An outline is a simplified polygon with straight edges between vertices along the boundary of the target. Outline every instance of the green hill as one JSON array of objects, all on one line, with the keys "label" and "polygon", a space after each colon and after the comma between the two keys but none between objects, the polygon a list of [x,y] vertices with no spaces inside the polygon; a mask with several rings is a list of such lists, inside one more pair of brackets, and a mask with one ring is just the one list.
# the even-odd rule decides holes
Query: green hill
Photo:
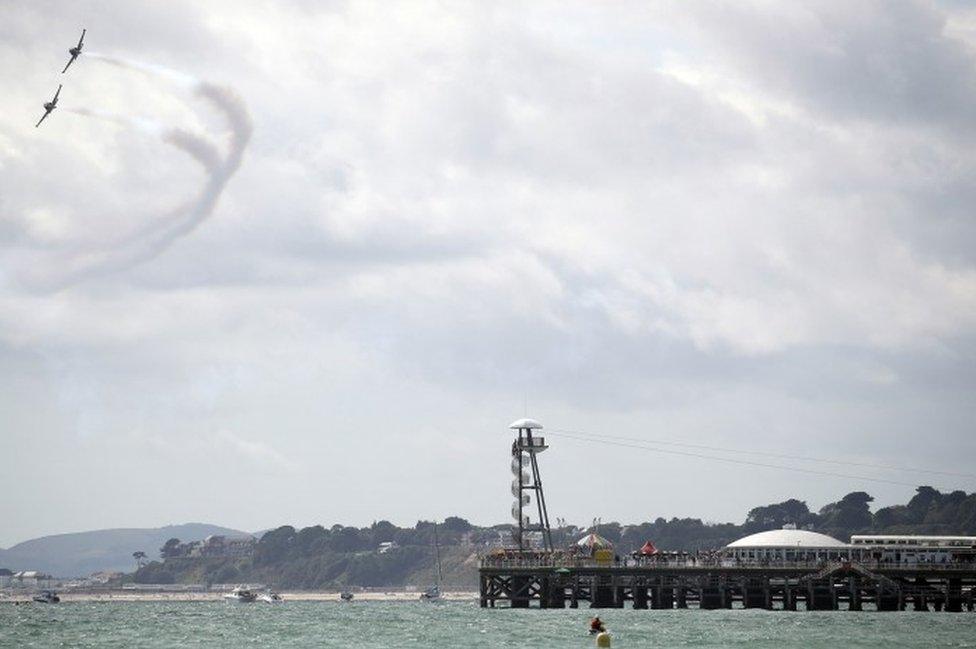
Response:
[{"label": "green hill", "polygon": [[0,567],[16,570],[35,570],[61,577],[75,577],[86,576],[99,571],[126,571],[134,568],[133,551],[144,551],[150,557],[158,556],[159,548],[170,538],[177,537],[187,541],[200,540],[210,535],[242,536],[247,533],[210,524],[188,523],[157,528],[120,528],[47,536],[29,540],[6,549],[0,549]]}]

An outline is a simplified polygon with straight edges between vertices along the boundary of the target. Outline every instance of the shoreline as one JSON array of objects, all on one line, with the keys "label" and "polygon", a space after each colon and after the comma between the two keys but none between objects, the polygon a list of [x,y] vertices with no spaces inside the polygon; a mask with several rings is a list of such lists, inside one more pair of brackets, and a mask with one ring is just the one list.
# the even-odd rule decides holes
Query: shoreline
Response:
[{"label": "shoreline", "polygon": [[[115,590],[92,592],[58,592],[61,603],[118,602],[211,602],[222,601],[227,591],[197,592],[154,592],[150,593]],[[419,601],[420,592],[390,591],[388,592],[354,592],[354,601],[410,602]],[[330,602],[342,602],[339,591],[279,591],[283,601]],[[446,601],[477,601],[479,596],[477,592],[469,591],[442,592],[442,599]],[[0,604],[18,604],[32,603],[33,593],[0,596]]]}]

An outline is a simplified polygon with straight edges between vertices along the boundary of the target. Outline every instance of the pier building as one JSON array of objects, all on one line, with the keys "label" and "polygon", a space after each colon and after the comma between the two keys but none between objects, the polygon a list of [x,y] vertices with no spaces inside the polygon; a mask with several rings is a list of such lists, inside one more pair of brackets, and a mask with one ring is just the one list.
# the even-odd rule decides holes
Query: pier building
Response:
[{"label": "pier building", "polygon": [[742,561],[834,561],[849,558],[849,546],[845,543],[827,535],[811,531],[792,528],[785,528],[753,534],[728,544],[725,549],[727,556]]}]

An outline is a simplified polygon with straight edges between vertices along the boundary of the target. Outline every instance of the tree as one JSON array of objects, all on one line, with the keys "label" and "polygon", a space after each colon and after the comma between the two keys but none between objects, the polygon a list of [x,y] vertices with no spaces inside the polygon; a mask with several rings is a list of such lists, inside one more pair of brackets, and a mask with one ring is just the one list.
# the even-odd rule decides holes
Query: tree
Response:
[{"label": "tree", "polygon": [[457,516],[448,516],[441,525],[446,530],[460,533],[464,533],[468,532],[472,529],[472,525],[465,519]]},{"label": "tree", "polygon": [[148,558],[146,553],[142,551],[135,551],[132,555],[137,565],[137,569],[143,567],[146,563]]},{"label": "tree", "polygon": [[925,517],[933,507],[937,507],[942,496],[941,492],[930,486],[919,486],[916,490],[916,495],[911,499],[907,505],[907,509],[912,523],[919,524],[925,522]]},{"label": "tree", "polygon": [[291,526],[282,526],[264,534],[256,546],[254,560],[257,565],[276,563],[283,560],[290,555],[295,544],[296,530]]},{"label": "tree", "polygon": [[133,576],[134,583],[165,584],[170,584],[175,582],[175,576],[165,564],[159,562],[153,561],[136,572]]},{"label": "tree", "polygon": [[177,557],[181,555],[181,541],[177,538],[169,538],[160,549],[160,554],[161,558],[166,559]]},{"label": "tree", "polygon": [[826,505],[819,511],[822,518],[822,526],[826,529],[832,531],[836,534],[844,536],[871,528],[873,521],[869,506],[873,499],[870,495],[863,491],[848,493],[840,501]]},{"label": "tree", "polygon": [[393,541],[399,529],[389,521],[383,520],[373,523],[370,529],[372,536],[372,541],[374,545],[384,542]]},{"label": "tree", "polygon": [[877,532],[884,532],[901,531],[889,529],[907,524],[909,519],[906,506],[902,505],[895,505],[879,509],[874,516],[874,527]]},{"label": "tree", "polygon": [[750,533],[781,528],[788,523],[801,527],[811,522],[812,515],[805,502],[795,499],[790,499],[783,502],[754,508],[748,513],[744,526],[746,532]]},{"label": "tree", "polygon": [[319,525],[309,527],[303,528],[296,534],[294,542],[297,548],[297,551],[303,555],[316,554],[324,547],[331,533]]},{"label": "tree", "polygon": [[328,547],[336,552],[352,552],[363,549],[367,549],[368,546],[364,543],[357,528],[353,527],[344,527],[337,531],[332,533],[328,540]]}]

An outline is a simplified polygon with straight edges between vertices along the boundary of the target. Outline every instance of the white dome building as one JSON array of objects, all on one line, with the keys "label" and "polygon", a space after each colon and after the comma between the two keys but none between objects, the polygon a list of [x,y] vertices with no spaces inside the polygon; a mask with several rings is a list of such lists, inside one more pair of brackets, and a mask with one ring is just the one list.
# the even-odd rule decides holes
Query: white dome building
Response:
[{"label": "white dome building", "polygon": [[849,557],[849,545],[827,535],[806,530],[790,529],[785,528],[756,533],[733,542],[726,546],[726,550],[731,557],[744,560],[807,561],[815,560],[819,561],[840,559]]}]

